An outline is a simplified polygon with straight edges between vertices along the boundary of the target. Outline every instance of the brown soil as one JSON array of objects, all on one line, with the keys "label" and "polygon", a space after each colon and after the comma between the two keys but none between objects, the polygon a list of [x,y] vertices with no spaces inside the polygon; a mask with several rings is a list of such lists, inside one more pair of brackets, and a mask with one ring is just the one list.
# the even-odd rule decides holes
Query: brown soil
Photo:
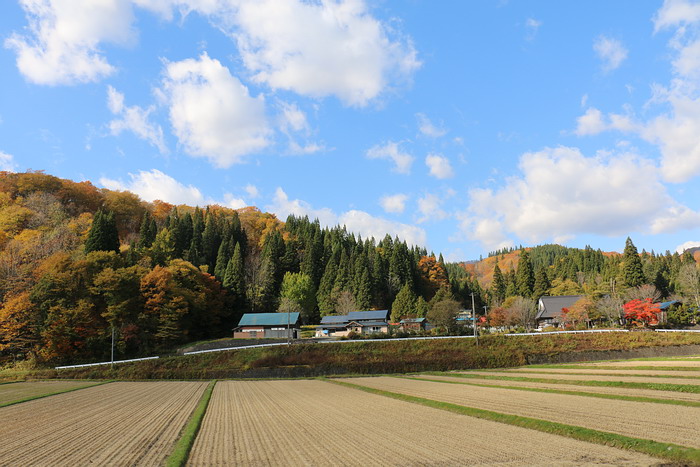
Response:
[{"label": "brown soil", "polygon": [[180,432],[196,405],[207,383],[183,382],[118,382],[58,395],[10,406],[0,409],[0,418],[4,421],[0,426],[0,465],[6,466],[53,465],[161,465],[170,453]]},{"label": "brown soil", "polygon": [[423,379],[428,379],[445,381],[450,382],[464,383],[531,388],[554,389],[554,390],[584,392],[592,393],[655,398],[694,402],[700,402],[700,394],[694,393],[684,393],[672,391],[666,391],[643,389],[633,389],[612,387],[581,386],[566,384],[557,384],[511,381],[470,378],[468,379],[456,377],[445,376],[417,375],[416,377]]},{"label": "brown soil", "polygon": [[534,368],[525,367],[521,368],[505,370],[514,373],[534,373],[569,374],[588,374],[618,376],[626,376],[641,375],[674,377],[683,376],[697,379],[698,381],[694,382],[689,379],[689,384],[700,383],[700,371],[663,370],[615,369],[617,368],[603,369],[588,369],[584,368],[580,369],[558,368]]},{"label": "brown soil", "polygon": [[580,396],[541,393],[495,388],[485,388],[473,386],[448,384],[437,382],[411,380],[391,377],[352,378],[351,382],[374,388],[476,408],[546,420],[620,434],[633,437],[678,444],[700,449],[700,408],[591,398]]},{"label": "brown soil", "polygon": [[652,383],[692,385],[700,385],[700,380],[687,378],[658,377],[630,376],[596,375],[574,374],[565,374],[563,370],[558,374],[551,373],[547,374],[531,372],[519,372],[515,374],[511,371],[486,371],[478,370],[465,372],[471,375],[484,375],[510,377],[543,378],[561,380],[608,381]]},{"label": "brown soil", "polygon": [[34,397],[86,386],[94,384],[93,382],[85,381],[34,381],[30,382],[20,382],[0,385],[0,405],[7,403]]},{"label": "brown soil", "polygon": [[496,463],[510,465],[653,465],[659,461],[646,456],[539,432],[464,416],[371,394],[321,381],[227,381],[216,384],[208,410],[190,456],[190,465],[244,465],[248,466],[273,465],[457,465]]}]

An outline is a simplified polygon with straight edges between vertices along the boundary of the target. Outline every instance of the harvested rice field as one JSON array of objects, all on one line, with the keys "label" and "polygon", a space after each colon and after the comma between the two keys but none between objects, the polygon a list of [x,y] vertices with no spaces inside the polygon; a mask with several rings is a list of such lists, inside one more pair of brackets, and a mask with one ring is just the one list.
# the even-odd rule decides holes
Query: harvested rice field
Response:
[{"label": "harvested rice field", "polygon": [[617,400],[599,399],[580,396],[531,392],[497,388],[488,388],[391,377],[369,377],[365,378],[353,378],[352,383],[377,389],[486,410],[550,421],[667,443],[675,443],[700,449],[700,407],[689,407]]},{"label": "harvested rice field", "polygon": [[412,375],[411,377],[420,379],[444,381],[450,383],[496,386],[506,386],[510,387],[542,389],[558,391],[569,391],[622,396],[642,397],[649,398],[683,401],[700,404],[700,393],[689,393],[648,389],[635,389],[614,387],[598,386],[586,386],[584,387],[570,384],[546,383],[488,379],[471,378],[467,379],[455,376],[439,375]]},{"label": "harvested rice field", "polygon": [[32,381],[30,382],[20,382],[4,384],[0,385],[0,406],[2,406],[24,400],[76,389],[94,385],[94,382],[78,381]]},{"label": "harvested rice field", "polygon": [[83,465],[162,465],[172,448],[207,384],[203,382],[118,382],[88,388],[0,408],[0,418],[4,421],[0,426],[0,465],[12,466]]},{"label": "harvested rice field", "polygon": [[[700,379],[678,377],[690,372],[666,359],[662,367],[679,368],[673,371],[651,368],[636,368],[633,375],[623,367],[580,368],[569,365],[417,375],[296,380],[218,381],[209,399],[202,397],[209,382],[120,382],[104,383],[61,381],[0,384],[0,399],[14,404],[0,407],[3,423],[0,427],[0,466],[148,465],[235,466],[316,465],[494,465],[700,465]],[[632,380],[663,384],[648,389],[616,384]],[[534,380],[508,380],[514,377],[538,378]],[[592,387],[576,380],[601,384]]]},{"label": "harvested rice field", "polygon": [[680,378],[671,376],[657,376],[651,375],[645,376],[644,371],[640,370],[634,373],[639,376],[613,375],[590,375],[584,374],[566,373],[566,370],[561,370],[555,373],[551,372],[547,374],[540,373],[539,369],[525,370],[517,373],[511,370],[495,371],[470,371],[465,373],[469,375],[475,375],[505,377],[541,378],[561,380],[597,381],[618,382],[651,383],[668,384],[696,385],[700,384],[700,379],[694,378]]},{"label": "harvested rice field", "polygon": [[[643,455],[453,413],[372,394],[322,381],[228,381],[217,383],[208,409],[190,456],[189,465],[467,465],[491,464],[527,465],[655,465],[658,460]],[[547,449],[533,449],[533,446],[547,446]]]}]

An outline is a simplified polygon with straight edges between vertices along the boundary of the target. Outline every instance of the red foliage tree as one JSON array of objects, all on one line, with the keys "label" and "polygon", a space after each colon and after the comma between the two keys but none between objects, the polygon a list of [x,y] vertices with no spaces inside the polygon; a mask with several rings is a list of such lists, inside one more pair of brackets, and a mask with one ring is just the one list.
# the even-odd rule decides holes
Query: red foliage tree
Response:
[{"label": "red foliage tree", "polygon": [[660,311],[659,304],[652,303],[652,300],[647,298],[643,300],[639,299],[631,300],[623,305],[624,315],[626,320],[639,326],[649,326],[658,324]]}]

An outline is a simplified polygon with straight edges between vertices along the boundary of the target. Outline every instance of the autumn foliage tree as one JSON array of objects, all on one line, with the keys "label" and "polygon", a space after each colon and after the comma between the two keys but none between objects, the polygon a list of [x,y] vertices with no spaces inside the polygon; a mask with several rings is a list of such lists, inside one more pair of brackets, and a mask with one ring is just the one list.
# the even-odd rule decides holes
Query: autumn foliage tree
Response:
[{"label": "autumn foliage tree", "polygon": [[659,320],[660,309],[658,304],[652,303],[652,299],[635,299],[623,304],[624,316],[628,323],[647,327],[658,324]]}]

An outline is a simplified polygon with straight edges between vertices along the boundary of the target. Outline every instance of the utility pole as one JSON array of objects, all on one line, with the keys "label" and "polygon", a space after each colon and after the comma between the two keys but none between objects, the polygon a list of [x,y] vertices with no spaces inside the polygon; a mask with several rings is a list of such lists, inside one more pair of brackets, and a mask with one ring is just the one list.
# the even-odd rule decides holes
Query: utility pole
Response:
[{"label": "utility pole", "polygon": [[287,341],[288,345],[291,345],[290,328],[290,307],[288,303],[287,310]]},{"label": "utility pole", "polygon": [[475,293],[471,292],[472,305],[473,325],[473,330],[474,336],[476,343],[477,346],[478,344],[478,338],[476,322],[476,311],[474,299],[474,294]]},{"label": "utility pole", "polygon": [[115,331],[114,324],[112,324],[111,328],[111,366],[113,369],[114,361],[114,349]]}]

